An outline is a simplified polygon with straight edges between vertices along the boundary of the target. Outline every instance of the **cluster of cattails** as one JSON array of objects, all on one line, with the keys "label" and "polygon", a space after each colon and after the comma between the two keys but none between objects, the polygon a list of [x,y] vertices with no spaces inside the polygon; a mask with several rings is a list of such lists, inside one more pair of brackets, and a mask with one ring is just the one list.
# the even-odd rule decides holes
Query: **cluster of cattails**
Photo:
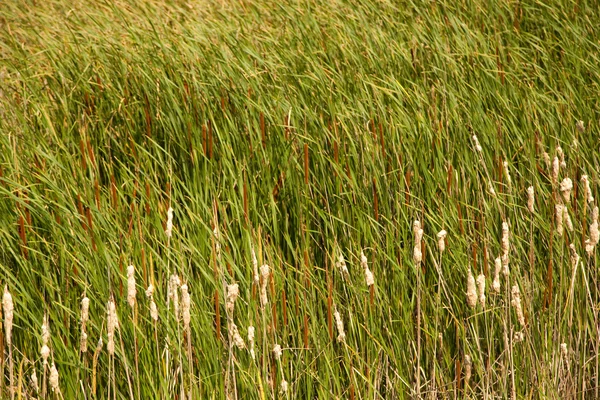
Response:
[{"label": "cluster of cattails", "polygon": [[364,253],[365,252],[361,250],[360,261],[361,259],[361,266],[364,270],[365,275],[365,279],[367,287],[370,287],[374,285],[374,278],[373,274],[369,268],[368,263],[368,261]]}]

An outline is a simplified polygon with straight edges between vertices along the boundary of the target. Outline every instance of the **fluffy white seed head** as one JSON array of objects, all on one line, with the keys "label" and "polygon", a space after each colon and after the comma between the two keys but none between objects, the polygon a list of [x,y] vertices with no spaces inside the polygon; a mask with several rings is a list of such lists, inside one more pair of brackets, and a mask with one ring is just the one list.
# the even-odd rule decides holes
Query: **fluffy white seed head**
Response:
[{"label": "fluffy white seed head", "polygon": [[576,123],[576,127],[577,129],[580,133],[584,133],[585,131],[585,126],[584,121],[580,120],[579,119]]},{"label": "fluffy white seed head", "polygon": [[56,367],[54,363],[53,362],[51,366],[50,373],[49,382],[53,392],[58,393],[60,393],[59,380],[59,375]]},{"label": "fluffy white seed head", "polygon": [[14,306],[12,296],[9,291],[7,285],[6,285],[4,289],[3,300],[4,326],[5,332],[5,336],[7,344],[10,347],[12,343],[12,331],[14,315]]},{"label": "fluffy white seed head", "polygon": [[569,247],[570,249],[570,254],[571,252],[570,259],[572,268],[575,269],[579,263],[580,257],[577,252],[574,243],[571,243]]},{"label": "fluffy white seed head", "polygon": [[261,279],[261,285],[260,298],[261,306],[264,307],[268,302],[267,289],[269,281],[270,273],[270,269],[269,265],[265,264],[260,267]]},{"label": "fluffy white seed head", "polygon": [[480,274],[477,278],[478,297],[479,301],[482,307],[485,307],[486,297],[485,295],[486,279],[484,274]]},{"label": "fluffy white seed head", "polygon": [[361,250],[360,258],[361,266],[363,269],[367,269],[368,267],[368,262],[363,250]]},{"label": "fluffy white seed head", "polygon": [[367,267],[365,270],[365,278],[367,287],[373,286],[374,284],[374,278],[373,274],[369,268]]},{"label": "fluffy white seed head", "polygon": [[559,188],[564,199],[565,203],[569,203],[571,199],[571,194],[573,187],[573,183],[571,179],[567,177],[563,179],[563,180],[560,184]]},{"label": "fluffy white seed head", "polygon": [[43,360],[44,365],[47,364],[47,361],[50,354],[50,348],[47,346],[49,345],[43,344],[40,350],[40,354]]},{"label": "fluffy white seed head", "polygon": [[187,284],[181,285],[182,305],[182,318],[184,325],[184,329],[189,330],[190,326],[191,318],[191,312],[190,314],[191,306],[191,301],[189,292]]},{"label": "fluffy white seed head", "polygon": [[503,163],[504,171],[506,178],[508,186],[511,187],[512,183],[511,177],[509,169],[509,165],[507,161],[504,161]]},{"label": "fluffy white seed head", "polygon": [[555,205],[555,213],[556,231],[559,236],[562,236],[564,230],[563,225],[564,209],[564,205],[560,203],[559,203]]},{"label": "fluffy white seed head", "polygon": [[600,239],[600,236],[598,226],[598,221],[599,209],[597,206],[593,208],[592,215],[592,222],[590,226],[590,240],[594,243],[592,244],[597,245]]},{"label": "fluffy white seed head", "polygon": [[565,156],[563,151],[561,147],[559,145],[556,150],[557,152],[558,157],[560,157],[560,167],[562,168],[566,168]]},{"label": "fluffy white seed head", "polygon": [[237,325],[232,322],[229,324],[230,336],[234,345],[240,349],[241,349],[245,348],[245,344],[243,339],[240,334]]},{"label": "fluffy white seed head", "polygon": [[445,241],[447,234],[448,233],[444,230],[442,230],[437,234],[438,242],[438,249],[440,253],[443,253],[445,250],[446,245]]},{"label": "fluffy white seed head", "polygon": [[478,152],[482,152],[482,148],[480,144],[477,136],[475,135],[472,136],[472,137],[476,151]]},{"label": "fluffy white seed head", "polygon": [[343,254],[340,252],[337,263],[336,264],[337,267],[343,275],[348,275],[349,273]]},{"label": "fluffy white seed head", "polygon": [[495,190],[492,182],[490,182],[488,187],[489,193],[493,196],[491,197],[496,197],[496,192]]},{"label": "fluffy white seed head", "polygon": [[284,378],[281,382],[280,386],[280,390],[282,394],[283,394],[287,393],[288,389],[288,383]]},{"label": "fluffy white seed head", "polygon": [[467,354],[464,358],[464,362],[465,380],[465,386],[469,387],[469,382],[471,378],[472,374],[472,361],[471,356]]},{"label": "fluffy white seed head", "polygon": [[258,261],[253,247],[251,247],[251,253],[253,269],[253,276],[254,282],[257,286],[259,284],[260,278],[258,267]]},{"label": "fluffy white seed head", "polygon": [[467,278],[467,289],[466,293],[467,299],[467,303],[469,307],[473,308],[476,306],[477,302],[477,291],[475,279],[472,272],[470,268],[469,267]]},{"label": "fluffy white seed head", "polygon": [[534,206],[535,202],[534,193],[534,188],[533,186],[529,186],[527,189],[528,200],[527,201],[527,206],[530,213],[534,213]]},{"label": "fluffy white seed head", "polygon": [[172,238],[173,222],[173,210],[170,206],[167,212],[167,221],[166,226],[165,233],[168,238]]},{"label": "fluffy white seed head", "polygon": [[510,235],[509,226],[507,222],[502,222],[502,236],[501,240],[502,256],[503,274],[507,276],[509,272],[509,265],[510,259],[509,261],[510,245]]},{"label": "fluffy white seed head", "polygon": [[250,348],[250,353],[253,360],[255,359],[255,353],[254,349],[255,341],[255,329],[253,326],[249,326],[248,329],[248,340]]},{"label": "fluffy white seed head", "polygon": [[495,258],[495,263],[494,278],[492,284],[492,288],[496,293],[500,293],[500,272],[502,268],[502,262],[500,257]]},{"label": "fluffy white seed head", "polygon": [[130,307],[133,308],[135,307],[137,289],[136,291],[135,268],[133,265],[129,265],[127,269],[127,301]]},{"label": "fluffy white seed head", "polygon": [[337,340],[339,342],[344,342],[346,337],[343,321],[339,312],[336,306],[334,313],[334,317],[338,333]]},{"label": "fluffy white seed head", "polygon": [[560,170],[560,164],[559,159],[556,155],[553,160],[552,165],[551,177],[553,184],[557,183]]},{"label": "fluffy white seed head", "polygon": [[80,349],[81,353],[86,353],[87,351],[87,340],[88,336],[86,332],[83,330],[82,329],[80,340]]},{"label": "fluffy white seed head", "polygon": [[181,284],[180,278],[176,274],[172,274],[169,280],[168,289],[168,297],[173,304],[175,317],[179,316],[179,295],[178,291]]},{"label": "fluffy white seed head", "polygon": [[278,344],[276,344],[273,348],[273,353],[275,357],[276,360],[280,360],[280,359],[282,355],[282,351],[283,353],[281,346]]},{"label": "fluffy white seed head", "polygon": [[413,259],[414,263],[418,265],[419,264],[422,262],[422,255],[421,246],[419,243],[417,246],[416,244],[413,250]]},{"label": "fluffy white seed head", "polygon": [[521,302],[520,291],[518,285],[514,285],[512,288],[511,293],[512,294],[511,303],[515,309],[518,321],[521,326],[525,326],[525,320]]},{"label": "fluffy white seed head", "polygon": [[581,178],[581,182],[583,183],[584,189],[584,198],[586,202],[590,203],[594,202],[594,198],[592,192],[588,175],[583,175]]},{"label": "fluffy white seed head", "polygon": [[154,291],[154,285],[150,284],[147,289],[145,293],[150,302],[149,304],[150,308],[150,315],[152,319],[156,322],[158,321],[158,312],[156,304],[153,297]]},{"label": "fluffy white seed head", "polygon": [[118,321],[116,309],[116,305],[113,299],[110,299],[107,305],[107,349],[110,355],[114,355],[115,349],[115,341],[114,343],[115,330],[118,329]]},{"label": "fluffy white seed head", "polygon": [[35,370],[34,370],[31,375],[30,382],[33,390],[37,395],[39,392],[39,385],[37,375]]},{"label": "fluffy white seed head", "polygon": [[81,319],[82,325],[86,326],[85,325],[89,319],[89,312],[90,300],[87,296],[82,299],[81,304]]},{"label": "fluffy white seed head", "polygon": [[545,151],[544,151],[542,156],[547,169],[550,169],[551,163],[549,154]]},{"label": "fluffy white seed head", "polygon": [[226,304],[226,308],[227,312],[231,315],[233,315],[235,304],[236,301],[239,295],[239,285],[237,284],[230,284],[232,285],[227,285]]}]

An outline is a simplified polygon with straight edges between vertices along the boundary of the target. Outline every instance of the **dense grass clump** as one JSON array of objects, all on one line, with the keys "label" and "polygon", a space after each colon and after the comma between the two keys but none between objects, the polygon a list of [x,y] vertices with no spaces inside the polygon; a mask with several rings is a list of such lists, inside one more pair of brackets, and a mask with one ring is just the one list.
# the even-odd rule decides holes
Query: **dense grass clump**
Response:
[{"label": "dense grass clump", "polygon": [[594,1],[391,2],[387,1],[278,2],[272,1],[203,2],[122,0],[116,2],[6,0],[0,7],[0,278],[4,287],[0,358],[2,398],[301,398],[537,398],[600,397],[599,279],[597,265],[599,176],[600,10]]}]

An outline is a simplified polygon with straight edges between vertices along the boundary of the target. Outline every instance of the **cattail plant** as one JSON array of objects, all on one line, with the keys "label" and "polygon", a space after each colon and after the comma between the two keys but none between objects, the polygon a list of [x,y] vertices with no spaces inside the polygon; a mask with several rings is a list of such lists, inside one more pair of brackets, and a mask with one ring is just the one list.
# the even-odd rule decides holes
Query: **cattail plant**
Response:
[{"label": "cattail plant", "polygon": [[565,206],[561,203],[557,203],[555,206],[555,222],[556,228],[555,226],[556,233],[560,236],[562,236],[564,231],[563,225],[564,211]]},{"label": "cattail plant", "polygon": [[345,341],[346,335],[344,330],[344,326],[343,321],[337,307],[335,307],[334,310],[334,317],[338,333],[337,340],[340,343]]},{"label": "cattail plant", "polygon": [[239,332],[239,330],[236,324],[232,322],[229,325],[229,334],[231,338],[233,344],[240,349],[244,349],[245,345],[244,341]]},{"label": "cattail plant", "polygon": [[340,252],[338,259],[336,263],[336,266],[340,271],[343,277],[347,276],[349,273],[346,263],[345,259],[342,253]]},{"label": "cattail plant", "polygon": [[30,377],[30,385],[32,389],[36,396],[39,395],[39,384],[37,375],[35,370],[34,369]]},{"label": "cattail plant", "polygon": [[165,233],[168,239],[172,238],[173,224],[173,208],[169,206],[167,213],[167,221],[166,226]]},{"label": "cattail plant", "polygon": [[476,151],[481,153],[482,152],[482,148],[480,144],[477,136],[475,135],[473,135],[472,138],[474,143],[475,149]]},{"label": "cattail plant", "polygon": [[251,253],[253,268],[253,276],[254,284],[259,286],[260,278],[258,266],[258,261],[253,247],[251,247]]},{"label": "cattail plant", "polygon": [[501,286],[500,283],[500,273],[502,269],[502,262],[500,257],[495,258],[494,278],[492,284],[492,288],[496,293],[500,293]]},{"label": "cattail plant", "polygon": [[464,367],[465,379],[464,377],[465,384],[465,388],[468,388],[470,384],[470,380],[472,375],[472,360],[470,355],[466,354],[464,357]]},{"label": "cattail plant", "polygon": [[553,185],[556,185],[558,181],[558,178],[560,170],[560,164],[559,159],[556,155],[553,160],[552,165],[551,178]]},{"label": "cattail plant", "polygon": [[593,203],[594,199],[590,185],[590,183],[588,175],[582,175],[581,180],[582,183],[584,188],[583,190],[584,194],[584,200],[588,203]]},{"label": "cattail plant", "polygon": [[86,326],[89,319],[89,313],[90,299],[85,295],[81,302],[81,327],[80,350],[81,353],[87,353],[87,337]]},{"label": "cattail plant", "polygon": [[132,264],[127,267],[127,301],[132,310],[135,308],[136,299],[136,295],[137,291],[136,291],[135,268]]},{"label": "cattail plant", "polygon": [[478,296],[479,302],[483,308],[484,307],[485,307],[486,298],[485,293],[486,279],[484,274],[480,274],[477,278],[476,283],[477,281]]},{"label": "cattail plant", "polygon": [[416,220],[413,224],[414,242],[413,256],[413,260],[415,263],[416,267],[418,267],[422,261],[422,256],[421,245],[423,234],[423,230],[421,227],[420,221]]},{"label": "cattail plant", "polygon": [[280,345],[279,344],[275,344],[272,351],[273,351],[274,356],[277,361],[281,358],[283,351]]},{"label": "cattail plant", "polygon": [[470,266],[468,270],[467,281],[467,288],[466,293],[467,299],[467,303],[469,307],[473,308],[476,306],[478,298],[477,293],[477,289],[475,279],[472,272]]},{"label": "cattail plant", "polygon": [[3,303],[4,325],[4,331],[6,342],[8,349],[10,381],[10,387],[11,399],[14,398],[14,370],[12,354],[12,333],[14,314],[14,306],[12,296],[9,291],[7,285],[5,285],[2,303]]},{"label": "cattail plant", "polygon": [[445,242],[447,234],[447,232],[446,230],[442,230],[437,234],[438,242],[438,249],[440,253],[440,254],[444,252],[446,247],[446,242]]},{"label": "cattail plant", "polygon": [[255,359],[255,348],[254,350],[255,344],[255,330],[254,326],[249,326],[248,329],[247,333],[249,346],[250,353],[253,360]]},{"label": "cattail plant", "polygon": [[50,386],[53,392],[62,397],[60,390],[59,381],[59,374],[57,369],[54,363],[52,363],[50,370],[50,375],[49,380]]},{"label": "cattail plant", "polygon": [[566,168],[565,156],[563,151],[561,147],[559,145],[556,149],[556,151],[559,158],[560,156],[560,167],[564,169],[565,168]]},{"label": "cattail plant", "polygon": [[178,319],[179,313],[179,295],[178,291],[181,284],[180,278],[175,273],[169,278],[168,289],[168,293],[167,293],[169,301],[173,303],[173,310],[177,320]]},{"label": "cattail plant", "polygon": [[525,320],[523,311],[521,301],[520,291],[518,285],[515,284],[512,288],[511,292],[512,296],[511,297],[511,303],[515,310],[519,324],[524,327],[525,325]]},{"label": "cattail plant", "polygon": [[571,179],[567,177],[562,180],[559,186],[559,189],[562,195],[564,200],[566,204],[570,203],[571,198],[571,194],[573,187],[573,183]]},{"label": "cattail plant", "polygon": [[45,312],[41,329],[42,331],[42,345],[40,349],[40,355],[43,361],[43,370],[42,393],[42,397],[44,397],[46,393],[46,377],[48,362],[48,360],[50,353],[49,343],[50,339],[50,333],[48,316]]},{"label": "cattail plant", "polygon": [[268,264],[263,264],[260,268],[261,278],[260,299],[261,307],[265,307],[268,303],[267,290],[270,274],[270,268]]},{"label": "cattail plant", "polygon": [[547,169],[550,169],[551,163],[551,162],[549,154],[545,151],[544,150],[542,157],[546,166]]},{"label": "cattail plant", "polygon": [[152,319],[155,323],[158,321],[158,312],[156,304],[153,297],[154,291],[154,287],[151,283],[145,292],[149,302],[150,315]]},{"label": "cattail plant", "polygon": [[534,206],[535,202],[534,195],[534,188],[533,186],[529,186],[527,189],[527,193],[528,197],[527,201],[527,205],[529,212],[533,214],[534,212]]},{"label": "cattail plant", "polygon": [[234,309],[235,305],[235,303],[239,295],[239,285],[237,284],[232,284],[227,286],[226,303],[226,308],[227,312],[233,316]]},{"label": "cattail plant", "polygon": [[110,356],[114,356],[115,349],[115,345],[114,338],[116,329],[118,329],[118,320],[116,310],[116,305],[112,297],[107,304],[107,350]]},{"label": "cattail plant", "polygon": [[509,226],[507,222],[503,222],[502,225],[501,250],[502,248],[502,264],[505,271],[508,271],[509,264],[510,242],[510,237]]}]

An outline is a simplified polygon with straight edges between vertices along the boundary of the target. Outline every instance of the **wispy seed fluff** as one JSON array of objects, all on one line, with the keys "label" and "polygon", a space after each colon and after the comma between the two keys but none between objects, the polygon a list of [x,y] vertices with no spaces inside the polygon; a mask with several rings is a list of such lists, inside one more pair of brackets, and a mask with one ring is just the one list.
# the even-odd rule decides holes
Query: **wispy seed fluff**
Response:
[{"label": "wispy seed fluff", "polygon": [[367,287],[374,285],[374,277],[370,269],[369,270],[367,259],[363,251],[361,249],[361,265],[364,269],[365,273],[365,278]]},{"label": "wispy seed fluff", "polygon": [[229,325],[230,335],[234,344],[240,349],[241,349],[245,348],[245,344],[243,339],[240,334],[237,326],[235,323],[231,322]]},{"label": "wispy seed fluff", "polygon": [[472,374],[472,360],[470,355],[465,355],[464,359],[465,383],[465,387],[468,387]]},{"label": "wispy seed fluff", "polygon": [[172,274],[169,280],[168,289],[168,297],[173,303],[175,317],[179,317],[179,297],[178,290],[181,284],[180,278],[176,274]]},{"label": "wispy seed fluff", "polygon": [[534,193],[534,188],[535,187],[531,186],[527,188],[527,193],[528,197],[527,201],[527,205],[529,212],[533,214],[534,212],[534,206],[535,202]]},{"label": "wispy seed fluff", "polygon": [[133,265],[129,265],[127,269],[127,289],[128,287],[127,294],[127,301],[132,310],[135,306],[136,298],[136,292],[137,294],[136,287],[135,272],[135,268]]},{"label": "wispy seed fluff", "polygon": [[261,283],[260,298],[261,306],[263,307],[268,303],[267,290],[270,273],[270,269],[269,265],[265,264],[260,267],[260,271],[262,280]]},{"label": "wispy seed fluff", "polygon": [[515,309],[517,316],[518,321],[521,326],[525,326],[525,320],[522,307],[521,300],[520,291],[518,285],[514,285],[512,288],[511,292],[512,296],[511,303]]},{"label": "wispy seed fluff", "polygon": [[46,365],[50,352],[49,346],[48,346],[50,338],[50,334],[48,318],[47,314],[45,314],[42,326],[42,346],[40,350],[40,354],[43,360],[43,364]]},{"label": "wispy seed fluff", "polygon": [[543,159],[547,169],[550,169],[551,163],[549,154],[545,151],[543,153]]},{"label": "wispy seed fluff", "polygon": [[150,313],[151,317],[155,322],[158,321],[158,312],[156,304],[153,297],[154,289],[154,287],[151,283],[146,290],[146,295],[150,302]]},{"label": "wispy seed fluff", "polygon": [[510,237],[509,226],[507,222],[502,222],[502,236],[501,240],[502,256],[502,262],[504,269],[504,274],[507,275],[508,273],[509,260],[510,244]]},{"label": "wispy seed fluff", "polygon": [[477,282],[478,294],[479,302],[483,308],[484,306],[485,308],[486,297],[485,295],[486,279],[484,274],[480,274],[477,278]]},{"label": "wispy seed fluff", "polygon": [[34,370],[31,375],[30,382],[32,388],[35,393],[38,394],[39,392],[39,385],[37,375],[35,370]]},{"label": "wispy seed fluff", "polygon": [[564,209],[565,207],[563,204],[559,203],[555,205],[555,213],[556,227],[556,231],[559,236],[562,236],[564,231],[563,224]]},{"label": "wispy seed fluff", "polygon": [[552,165],[551,177],[553,184],[557,184],[560,168],[559,158],[556,155],[553,160]]},{"label": "wispy seed fluff", "polygon": [[53,362],[51,366],[50,373],[49,382],[53,392],[58,393],[60,393],[59,380],[59,375],[56,367],[54,363]]},{"label": "wispy seed fluff", "polygon": [[345,334],[343,321],[339,312],[336,306],[334,313],[334,317],[338,333],[337,340],[339,342],[344,342],[346,337],[346,334]]},{"label": "wispy seed fluff", "polygon": [[504,161],[503,163],[504,171],[507,181],[508,186],[511,187],[512,183],[511,177],[509,169],[509,165],[507,161]]},{"label": "wispy seed fluff", "polygon": [[491,181],[489,184],[489,193],[494,197],[496,197],[496,192],[492,183]]},{"label": "wispy seed fluff", "polygon": [[227,285],[226,302],[226,309],[229,314],[229,315],[233,316],[234,309],[235,305],[235,303],[239,295],[239,285],[237,284],[230,284],[232,285]]},{"label": "wispy seed fluff", "polygon": [[470,267],[468,271],[467,282],[467,289],[466,293],[467,299],[467,303],[469,307],[474,308],[477,304],[477,291],[475,279],[471,270],[471,268]]},{"label": "wispy seed fluff", "polygon": [[581,178],[581,182],[583,183],[584,189],[584,198],[586,202],[590,203],[594,202],[594,199],[590,185],[589,179],[588,175],[583,175]]},{"label": "wispy seed fluff", "polygon": [[190,326],[191,319],[191,315],[190,311],[191,307],[191,301],[189,292],[187,284],[181,285],[182,307],[182,318],[184,325],[184,330],[189,330]]},{"label": "wispy seed fluff", "polygon": [[592,222],[589,229],[590,235],[589,239],[586,240],[586,251],[590,257],[595,247],[599,243],[600,237],[598,226],[598,218],[599,210],[597,206],[592,210]]},{"label": "wispy seed fluff", "polygon": [[476,151],[478,152],[482,152],[482,148],[480,144],[477,136],[475,135],[472,136],[472,137],[475,147]]},{"label": "wispy seed fluff", "polygon": [[251,247],[251,254],[253,267],[253,271],[254,277],[253,275],[254,282],[257,286],[259,284],[260,280],[260,278],[258,266],[258,261],[253,247]]},{"label": "wispy seed fluff", "polygon": [[172,236],[173,224],[173,210],[170,206],[167,212],[167,221],[166,226],[165,233],[168,238],[171,238]]},{"label": "wispy seed fluff", "polygon": [[118,320],[116,311],[116,307],[115,303],[113,299],[108,301],[107,310],[107,349],[110,355],[114,355],[115,349],[115,344],[114,340],[115,330],[118,329]]},{"label": "wispy seed fluff", "polygon": [[414,241],[413,260],[417,265],[421,263],[422,259],[421,243],[423,235],[423,230],[421,227],[420,221],[416,220],[413,224]]},{"label": "wispy seed fluff", "polygon": [[87,338],[86,325],[89,318],[89,309],[90,301],[88,297],[83,297],[81,304],[81,332],[80,347],[80,351],[83,353],[87,352]]},{"label": "wispy seed fluff", "polygon": [[254,348],[255,342],[255,329],[253,326],[249,326],[248,329],[248,340],[250,348],[250,353],[253,360],[255,359],[255,352]]},{"label": "wispy seed fluff", "polygon": [[443,253],[445,251],[445,247],[446,245],[445,241],[447,234],[448,233],[444,230],[442,230],[437,234],[438,242],[438,249],[440,253]]},{"label": "wispy seed fluff", "polygon": [[495,258],[495,263],[494,278],[492,284],[492,288],[496,293],[500,293],[500,272],[502,268],[502,262],[500,257]]},{"label": "wispy seed fluff", "polygon": [[282,355],[282,351],[283,353],[281,346],[278,344],[276,344],[273,349],[273,353],[275,357],[276,360],[280,360],[280,359]]},{"label": "wispy seed fluff", "polygon": [[288,383],[284,378],[281,382],[280,387],[280,389],[282,393],[283,394],[287,393],[288,389]]},{"label": "wispy seed fluff", "polygon": [[583,121],[582,120],[578,120],[576,123],[576,127],[577,129],[580,133],[584,133],[585,129],[585,125]]},{"label": "wispy seed fluff", "polygon": [[6,343],[10,347],[12,343],[12,332],[14,313],[14,306],[12,296],[9,291],[6,285],[4,289],[3,300],[4,324]]},{"label": "wispy seed fluff", "polygon": [[348,275],[349,273],[343,254],[340,252],[338,259],[338,260],[336,263],[337,268],[339,269],[343,276],[344,275]]},{"label": "wispy seed fluff", "polygon": [[569,203],[571,199],[571,194],[573,187],[573,183],[571,179],[567,177],[563,179],[563,180],[560,184],[559,188],[564,199],[565,203]]},{"label": "wispy seed fluff", "polygon": [[575,269],[580,259],[580,257],[577,253],[575,246],[572,242],[569,247],[570,247],[570,253],[571,251],[570,259],[572,268]]}]

